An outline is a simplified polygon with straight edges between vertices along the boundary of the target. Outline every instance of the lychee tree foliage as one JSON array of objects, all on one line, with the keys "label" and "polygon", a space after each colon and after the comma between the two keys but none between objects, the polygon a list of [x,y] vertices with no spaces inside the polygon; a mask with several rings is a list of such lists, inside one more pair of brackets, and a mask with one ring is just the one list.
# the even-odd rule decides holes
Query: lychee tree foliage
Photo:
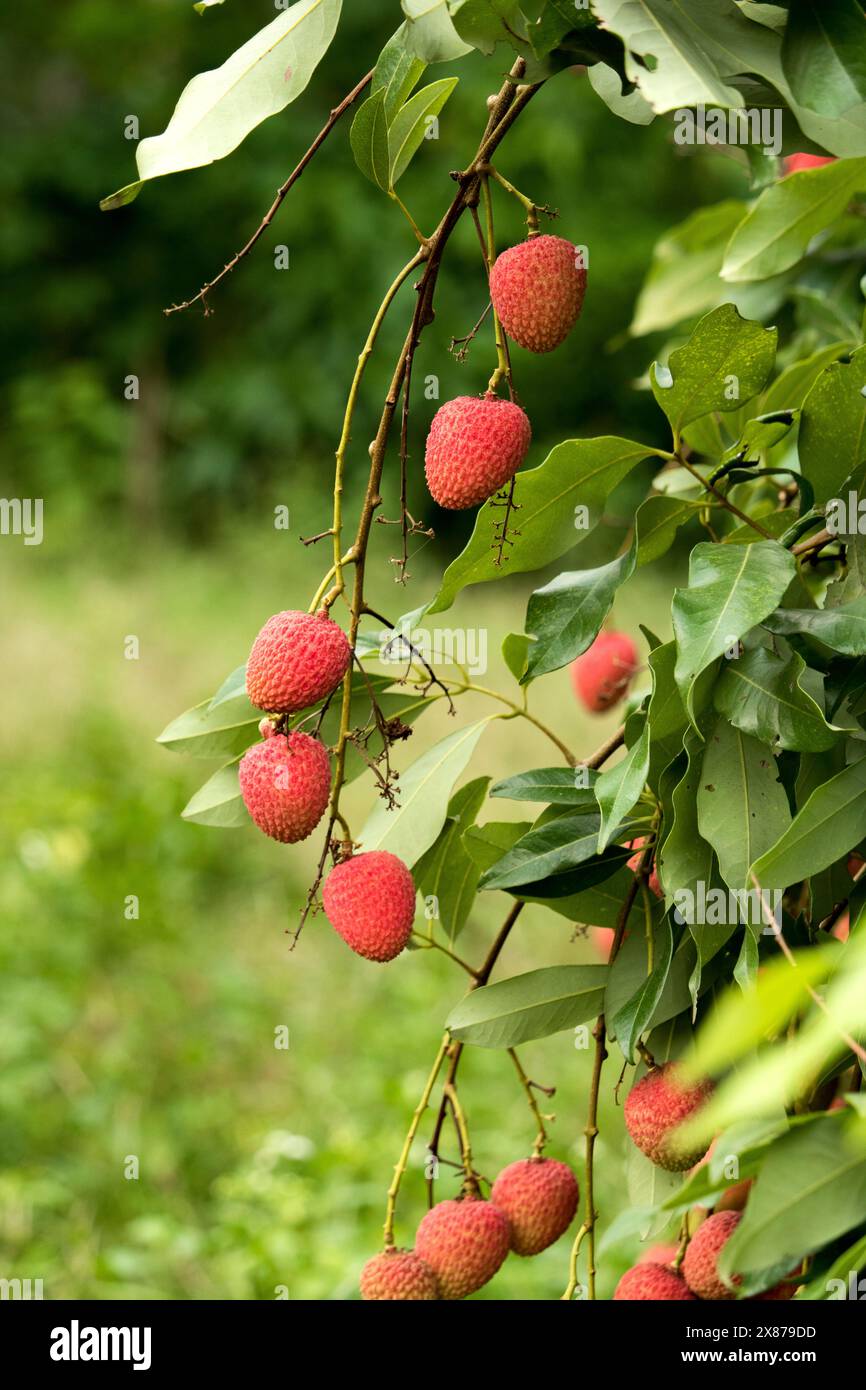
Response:
[{"label": "lychee tree foliage", "polygon": [[[452,1007],[387,1190],[384,1249],[363,1271],[362,1294],[371,1299],[463,1298],[492,1277],[509,1250],[530,1256],[573,1228],[563,1297],[595,1296],[601,1218],[606,1244],[666,1233],[673,1246],[623,1279],[617,1298],[834,1297],[866,1263],[866,1103],[863,1098],[866,971],[866,629],[866,375],[863,316],[866,167],[866,22],[857,0],[768,4],[712,0],[403,0],[403,22],[372,68],[334,111],[245,248],[196,296],[167,312],[203,305],[258,241],[323,142],[352,107],[351,146],[359,171],[407,218],[407,261],[394,269],[353,374],[337,448],[332,514],[317,542],[331,557],[311,579],[309,614],[277,613],[257,637],[249,663],[160,736],[167,748],[230,760],[195,795],[183,815],[213,827],[256,825],[281,843],[321,834],[321,861],[299,924],[320,907],[359,956],[391,961],[406,945],[445,952],[469,977],[468,993]],[[693,107],[779,113],[783,158],[756,144],[726,148],[752,179],[748,195],[699,210],[659,242],[630,331],[667,338],[646,382],[670,431],[665,447],[613,436],[567,439],[523,468],[538,402],[518,399],[522,351],[552,351],[574,326],[591,275],[579,230],[545,223],[557,189],[516,190],[507,176],[507,134],[548,82],[565,102],[572,81],[587,80],[615,116],[641,125]],[[463,220],[474,222],[480,246],[470,360],[476,393],[442,405],[426,441],[427,482],[442,506],[478,508],[473,535],[432,594],[405,616],[373,612],[365,589],[373,522],[397,510],[403,584],[409,540],[424,524],[408,513],[407,490],[425,426],[411,374],[421,334],[430,331],[450,238]],[[229,155],[255,125],[301,95],[337,30],[341,0],[298,0],[216,70],[189,83],[165,132],[138,145],[138,181],[105,201],[107,209],[131,201],[148,179]],[[533,591],[502,652],[514,685],[489,692],[490,713],[472,724],[460,719],[461,696],[477,688],[467,674],[447,681],[427,663],[411,634],[468,588],[560,562],[568,567]],[[433,232],[419,230],[397,186],[459,81],[455,65],[472,48],[487,56],[494,88]],[[530,1104],[537,1140],[487,1191],[477,1172],[461,1064],[470,1047],[500,1048]],[[529,1040],[582,1027],[593,1052],[580,1189],[567,1166],[545,1156],[548,1117],[515,1049]],[[492,976],[527,901],[611,938],[607,964],[545,966],[513,978]],[[369,453],[367,487],[358,517],[347,517],[343,489],[356,409],[383,320],[411,298],[409,321]],[[590,711],[622,703],[624,724],[596,750],[573,749],[530,708],[534,682],[575,662],[575,690]],[[640,618],[640,573],[676,546],[690,546],[687,583],[672,592],[669,641],[642,625],[642,648],[603,627],[624,584]],[[601,1085],[625,1095],[630,1203],[620,1214],[596,1211],[593,1176]],[[549,744],[551,758],[494,784],[483,772],[483,734],[497,718],[527,721]],[[428,1197],[414,1252],[396,1253],[397,1198],[430,1108]],[[464,961],[457,941],[480,893],[506,896],[505,919],[481,963]],[[580,542],[604,520],[629,517],[626,540],[598,567],[581,567]],[[454,713],[454,732],[414,759],[412,725],[441,701]],[[527,240],[510,249],[498,247],[495,214],[512,199],[525,210]],[[341,794],[356,776],[369,780],[372,808],[365,825],[348,824]],[[436,1160],[453,1130],[463,1187],[439,1191]],[[406,666],[377,670],[384,627]],[[526,803],[524,823],[496,818],[502,800]],[[446,73],[421,86],[428,64]]]}]

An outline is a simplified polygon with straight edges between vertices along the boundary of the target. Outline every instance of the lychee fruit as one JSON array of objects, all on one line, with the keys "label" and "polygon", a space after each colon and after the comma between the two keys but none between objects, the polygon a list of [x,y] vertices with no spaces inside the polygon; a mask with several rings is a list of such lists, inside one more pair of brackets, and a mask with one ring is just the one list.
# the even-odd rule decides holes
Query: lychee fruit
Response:
[{"label": "lychee fruit", "polygon": [[529,1256],[537,1254],[559,1239],[573,1221],[579,1194],[577,1179],[567,1164],[542,1157],[514,1162],[501,1171],[492,1187],[490,1200],[507,1215],[511,1229],[511,1248],[518,1256]]},{"label": "lychee fruit", "polygon": [[325,912],[332,926],[356,953],[370,960],[384,963],[393,959],[405,948],[411,934],[415,911],[416,890],[411,873],[403,861],[389,851],[370,851],[354,855],[336,865],[325,880],[322,895]]},{"label": "lychee fruit", "polygon": [[363,1301],[427,1301],[438,1300],[440,1296],[437,1280],[430,1266],[412,1251],[391,1249],[372,1257],[365,1265],[360,1275],[360,1290]]},{"label": "lychee fruit", "polygon": [[277,734],[249,748],[240,762],[238,773],[243,801],[254,823],[268,836],[283,843],[295,843],[311,835],[327,807],[330,792],[331,766],[328,752],[319,740],[296,730],[288,735]]},{"label": "lychee fruit", "polygon": [[587,273],[581,254],[571,242],[558,236],[544,235],[533,237],[504,251],[496,260],[490,274],[490,293],[495,310],[507,334],[522,347],[537,353],[547,353],[558,347],[571,331],[581,312],[587,281]]},{"label": "lychee fruit", "polygon": [[733,1276],[731,1280],[732,1288],[724,1282],[718,1272],[718,1259],[722,1249],[742,1219],[742,1213],[738,1211],[721,1211],[711,1216],[700,1226],[688,1245],[682,1265],[683,1275],[690,1289],[701,1299],[713,1301],[736,1299],[737,1287],[742,1281],[740,1276]]},{"label": "lychee fruit", "polygon": [[463,509],[482,503],[510,481],[524,460],[531,441],[531,427],[525,412],[513,402],[489,394],[483,397],[459,397],[445,403],[433,418],[427,438],[425,463],[428,488],[435,501],[445,509]]},{"label": "lychee fruit", "polygon": [[716,1202],[714,1208],[715,1212],[726,1211],[741,1211],[745,1208],[754,1179],[746,1179],[731,1186],[724,1192]]},{"label": "lychee fruit", "polygon": [[786,175],[796,173],[805,170],[823,166],[836,161],[834,156],[823,157],[806,153],[794,153],[784,159],[783,166]]},{"label": "lychee fruit", "polygon": [[656,1244],[650,1247],[639,1257],[638,1264],[652,1263],[664,1265],[671,1265],[676,1256],[679,1248],[677,1244]]},{"label": "lychee fruit", "polygon": [[620,701],[626,694],[630,683],[639,666],[638,654],[634,643],[626,634],[614,631],[601,631],[588,649],[572,663],[571,672],[575,693],[586,708],[593,713],[604,712]]},{"label": "lychee fruit", "polygon": [[[627,862],[627,866],[635,874],[639,869],[642,856],[642,851],[646,843],[646,837],[639,837],[626,843],[628,848],[634,848],[637,852]],[[657,898],[661,898],[663,894],[655,862],[652,860],[652,868],[647,881],[650,889]]]},{"label": "lychee fruit", "polygon": [[508,1218],[502,1210],[491,1202],[477,1197],[466,1196],[460,1199],[447,1199],[434,1206],[423,1218],[418,1228],[415,1245],[416,1253],[433,1269],[439,1285],[441,1297],[446,1300],[462,1299],[480,1288],[492,1279],[506,1258],[510,1245],[510,1228]]},{"label": "lychee fruit", "polygon": [[613,1296],[614,1301],[634,1301],[643,1300],[666,1301],[696,1301],[683,1279],[666,1264],[643,1262],[626,1271],[618,1283]]},{"label": "lychee fruit", "polygon": [[288,610],[273,615],[260,631],[253,645],[247,665],[246,683],[247,693],[253,705],[268,712],[290,713],[304,709],[329,695],[341,681],[351,661],[351,649],[345,633],[326,613],[314,614]]},{"label": "lychee fruit", "polygon": [[677,1134],[679,1127],[705,1103],[712,1091],[712,1082],[706,1081],[686,1086],[679,1081],[680,1067],[675,1063],[667,1063],[648,1072],[631,1090],[624,1105],[624,1116],[627,1130],[633,1142],[656,1165],[670,1171],[683,1171],[694,1166],[706,1153],[708,1145],[684,1144]]}]

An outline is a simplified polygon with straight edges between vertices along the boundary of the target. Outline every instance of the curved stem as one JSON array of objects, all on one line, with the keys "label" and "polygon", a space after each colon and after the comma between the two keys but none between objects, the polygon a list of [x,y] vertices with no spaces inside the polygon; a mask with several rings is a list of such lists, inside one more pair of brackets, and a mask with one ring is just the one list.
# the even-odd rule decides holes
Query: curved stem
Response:
[{"label": "curved stem", "polygon": [[419,950],[435,949],[450,959],[459,966],[474,979],[478,977],[475,969],[450,949],[442,945],[434,939],[413,931],[412,938],[416,943]]},{"label": "curved stem", "polygon": [[469,1131],[467,1121],[455,1087],[452,1081],[447,1081],[443,1089],[443,1095],[450,1106],[454,1119],[459,1139],[462,1165],[464,1172],[464,1191],[478,1194],[478,1182],[474,1172]]},{"label": "curved stem", "polygon": [[384,1245],[386,1249],[393,1247],[395,1242],[393,1232],[397,1198],[402,1180],[407,1168],[412,1145],[417,1134],[423,1115],[429,1104],[430,1098],[449,1046],[449,1038],[447,1032],[443,1038],[420,1099],[412,1118],[394,1173],[387,1195],[384,1229]]},{"label": "curved stem", "polygon": [[[492,318],[497,359],[497,366],[488,383],[488,392],[495,392],[501,381],[509,377],[509,360],[502,325],[495,307],[491,300]],[[484,257],[486,269],[489,275],[496,257],[496,250],[492,200],[488,176],[484,174],[481,180],[481,191],[485,212],[485,236]]]},{"label": "curved stem", "polygon": [[514,1048],[509,1048],[508,1050],[527,1098],[527,1100],[538,1127],[538,1131],[533,1146],[533,1156],[540,1157],[548,1142],[548,1137],[543,1117],[534,1094],[533,1085],[525,1071]]}]

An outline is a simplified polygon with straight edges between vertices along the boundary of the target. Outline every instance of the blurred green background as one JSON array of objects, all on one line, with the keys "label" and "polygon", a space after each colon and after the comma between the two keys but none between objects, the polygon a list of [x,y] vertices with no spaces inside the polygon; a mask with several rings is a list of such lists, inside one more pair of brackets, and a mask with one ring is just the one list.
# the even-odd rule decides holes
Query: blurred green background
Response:
[{"label": "blurred green background", "polygon": [[[138,116],[142,136],[161,131],[186,80],[222,60],[273,14],[272,0],[231,1],[199,18],[185,0],[70,0],[46,24],[38,7],[20,6],[6,18],[0,102],[7,138],[0,160],[0,246],[7,279],[0,410],[2,495],[45,498],[45,543],[0,537],[4,690],[0,975],[0,1277],[43,1278],[46,1298],[273,1298],[352,1299],[361,1263],[378,1248],[386,1185],[449,1009],[463,991],[463,976],[445,957],[410,952],[387,970],[355,959],[319,916],[291,954],[287,939],[312,871],[316,845],[284,850],[255,833],[184,825],[178,812],[212,767],[164,753],[153,740],[172,716],[208,695],[244,657],[262,621],[281,607],[306,607],[326,563],[298,539],[328,526],[330,475],[345,391],[372,312],[412,242],[398,211],[354,170],[345,123],[324,149],[253,256],[213,297],[213,312],[164,317],[161,308],[194,292],[245,240],[331,108],[371,63],[398,20],[396,3],[347,5],[337,41],[301,102],[258,129],[227,162],[152,184],[129,209],[101,215],[97,200],[134,177],[134,146],[123,137],[126,117]],[[537,98],[502,150],[499,167],[535,198],[560,208],[562,233],[590,248],[590,287],[580,328],[552,358],[515,352],[518,388],[535,425],[532,464],[559,438],[609,432],[662,440],[655,408],[635,387],[654,346],[623,337],[655,239],[696,207],[746,187],[738,167],[710,155],[679,158],[662,123],[643,129],[615,120],[577,73],[565,73]],[[492,364],[489,336],[480,337],[464,366],[448,354],[450,338],[467,332],[487,301],[475,234],[467,218],[453,240],[414,380],[436,374],[442,397],[483,389]],[[400,189],[421,225],[432,228],[453,189],[447,172],[467,162],[504,60],[470,57],[456,67],[461,85]],[[393,586],[394,530],[375,528],[370,589],[377,606],[393,616],[424,601],[472,520],[436,513],[422,487],[423,432],[437,404],[417,392],[412,432],[412,510],[438,531],[413,559],[408,594]],[[534,1129],[507,1057],[471,1050],[461,1074],[479,1168],[488,1176],[529,1149]],[[523,1049],[530,1075],[556,1087],[553,1154],[580,1162],[589,1059],[569,1033]],[[467,593],[441,625],[487,628],[492,659],[487,684],[509,687],[498,644],[521,623],[534,576]],[[527,909],[498,973],[594,957],[584,932],[540,908]],[[350,457],[349,516],[366,469],[368,440],[409,308],[407,289],[388,324],[364,391]],[[606,1070],[598,1171],[602,1226],[624,1205],[621,1123],[613,1092],[620,1066],[612,1057]],[[481,1298],[556,1298],[567,1280],[567,1241],[530,1263],[512,1258]],[[557,760],[540,734],[500,722],[486,735],[470,771],[499,775]],[[585,756],[616,723],[580,715],[562,671],[537,686],[533,707]],[[640,620],[666,634],[662,573],[621,594],[614,619],[635,634]],[[482,901],[460,946],[477,962],[509,903],[498,893]],[[399,1211],[398,1237],[408,1244],[425,1205],[419,1143]],[[402,755],[406,763],[451,727],[442,712],[427,714]],[[637,1247],[627,1240],[604,1259],[599,1291],[605,1297]],[[500,237],[521,236],[519,208],[499,202]],[[357,784],[348,805],[360,825],[372,792]],[[398,514],[394,465],[386,475],[385,515]],[[274,530],[274,507],[289,506],[291,532]],[[290,270],[275,269],[274,247],[289,246]],[[125,378],[140,378],[140,400],[124,399]],[[278,1026],[290,1028],[289,1051],[273,1047]],[[123,915],[130,894],[141,902],[138,921]],[[127,637],[139,638],[139,659],[125,659]]]}]

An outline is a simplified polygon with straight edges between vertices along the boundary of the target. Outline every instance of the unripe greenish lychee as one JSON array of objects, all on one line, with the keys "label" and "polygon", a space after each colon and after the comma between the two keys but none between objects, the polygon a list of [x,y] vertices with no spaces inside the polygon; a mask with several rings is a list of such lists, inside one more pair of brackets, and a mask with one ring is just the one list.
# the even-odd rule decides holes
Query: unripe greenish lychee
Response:
[{"label": "unripe greenish lychee", "polygon": [[721,1211],[707,1218],[696,1231],[687,1248],[682,1266],[683,1275],[690,1289],[701,1299],[713,1301],[732,1300],[737,1297],[736,1286],[742,1282],[740,1276],[733,1276],[731,1288],[723,1281],[718,1272],[718,1260],[722,1249],[739,1224],[743,1214],[737,1211]]},{"label": "unripe greenish lychee", "polygon": [[328,752],[319,740],[296,730],[288,735],[277,734],[248,749],[239,765],[238,774],[243,801],[253,821],[268,836],[283,843],[294,843],[304,839],[312,833],[324,813],[330,794],[331,766]]},{"label": "unripe greenish lychee", "polygon": [[496,260],[490,274],[490,289],[492,302],[506,333],[521,346],[536,353],[551,352],[566,338],[580,315],[586,287],[587,275],[582,255],[572,243],[558,236],[543,235],[533,237],[503,252]]},{"label": "unripe greenish lychee", "polygon": [[624,697],[640,663],[635,644],[626,634],[614,631],[601,631],[588,649],[572,663],[571,673],[574,690],[581,702],[590,712],[601,713],[611,708]]},{"label": "unripe greenish lychee", "polygon": [[384,963],[393,959],[405,948],[411,934],[415,911],[415,886],[409,869],[398,857],[387,851],[372,851],[354,855],[338,864],[328,875],[321,892],[327,919],[353,951],[370,960]]},{"label": "unripe greenish lychee", "polygon": [[638,1301],[642,1300],[663,1301],[696,1301],[695,1296],[689,1289],[683,1279],[667,1265],[649,1262],[643,1262],[626,1271],[618,1283],[613,1296],[614,1301]]},{"label": "unripe greenish lychee", "polygon": [[491,1202],[469,1196],[459,1199],[448,1199],[437,1204],[422,1219],[417,1232],[415,1246],[416,1253],[434,1270],[442,1298],[448,1300],[462,1299],[480,1288],[493,1278],[508,1254],[510,1242],[509,1220],[503,1212]]},{"label": "unripe greenish lychee", "polygon": [[693,1116],[711,1095],[712,1085],[709,1081],[686,1085],[679,1080],[680,1069],[675,1062],[650,1070],[632,1089],[625,1102],[624,1115],[627,1130],[633,1142],[656,1165],[670,1171],[683,1171],[694,1166],[706,1153],[708,1144],[683,1143],[677,1132],[682,1124]]},{"label": "unripe greenish lychee", "polygon": [[425,464],[427,484],[432,497],[440,506],[450,509],[464,509],[485,501],[510,481],[523,462],[531,441],[531,427],[526,414],[515,403],[490,395],[483,397],[459,397],[445,403],[434,416],[427,438]]},{"label": "unripe greenish lychee", "polygon": [[440,1296],[436,1278],[430,1266],[412,1251],[391,1249],[372,1258],[365,1264],[360,1277],[360,1290],[363,1301],[427,1301],[438,1300]]},{"label": "unripe greenish lychee", "polygon": [[342,679],[351,661],[351,650],[345,632],[327,615],[288,610],[273,615],[260,631],[253,645],[247,665],[246,686],[249,699],[257,708],[274,713],[288,713],[305,709],[331,694]]},{"label": "unripe greenish lychee", "polygon": [[568,1164],[545,1158],[533,1158],[514,1162],[501,1171],[493,1184],[490,1200],[507,1215],[511,1230],[511,1248],[517,1255],[528,1256],[537,1254],[559,1239],[573,1221],[578,1199],[578,1184]]}]

